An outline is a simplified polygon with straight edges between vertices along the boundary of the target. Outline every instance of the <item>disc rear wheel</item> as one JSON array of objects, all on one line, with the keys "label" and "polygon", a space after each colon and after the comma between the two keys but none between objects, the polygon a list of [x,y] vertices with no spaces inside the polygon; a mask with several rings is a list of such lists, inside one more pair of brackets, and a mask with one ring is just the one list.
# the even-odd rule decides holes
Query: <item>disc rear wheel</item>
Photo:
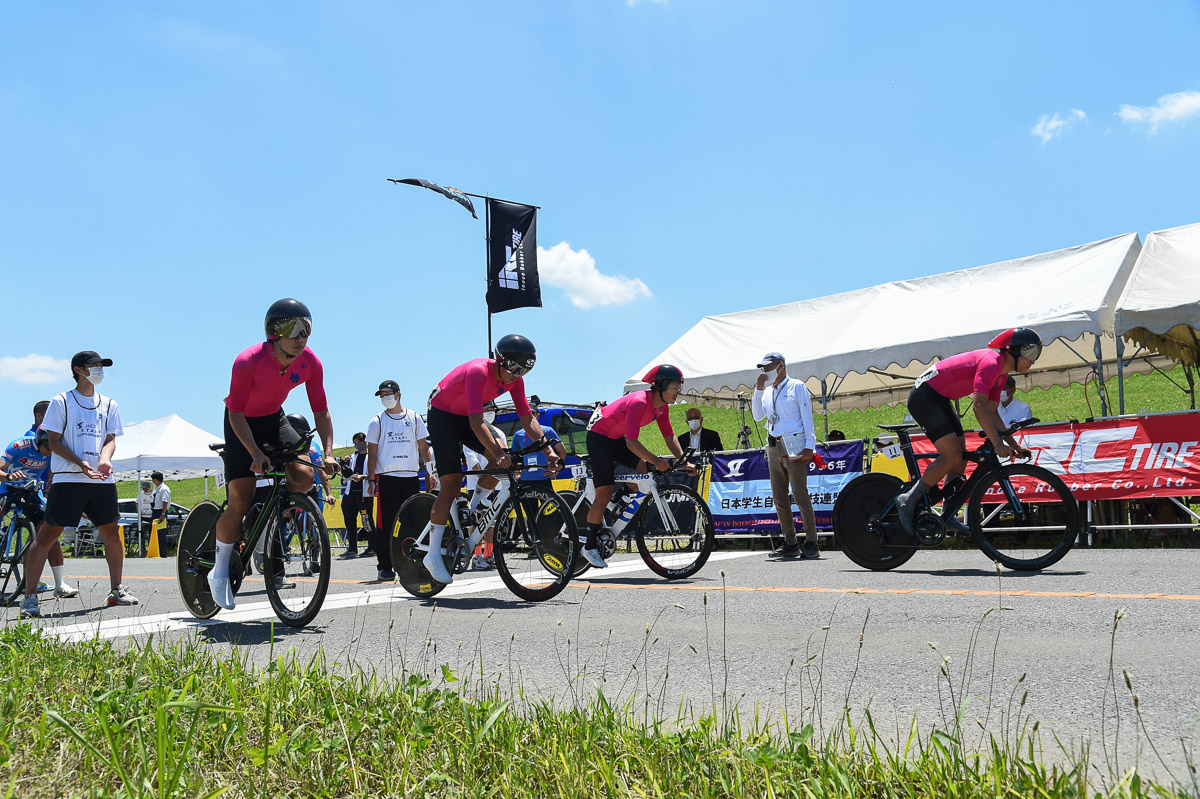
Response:
[{"label": "disc rear wheel", "polygon": [[446,584],[435,581],[422,563],[425,553],[415,547],[428,522],[436,498],[434,494],[423,492],[414,495],[404,502],[391,522],[389,540],[393,567],[402,586],[413,596],[424,598],[432,597],[445,588]]},{"label": "disc rear wheel", "polygon": [[898,477],[877,472],[865,474],[852,480],[840,493],[833,509],[833,524],[837,543],[848,558],[861,567],[873,570],[890,570],[905,564],[918,549],[918,540],[901,529],[893,501],[904,485]]},{"label": "disc rear wheel", "polygon": [[216,523],[222,513],[222,507],[209,499],[196,505],[187,516],[180,533],[177,549],[177,571],[179,587],[186,608],[195,617],[205,619],[213,617],[221,608],[213,601],[206,578],[215,560]]}]

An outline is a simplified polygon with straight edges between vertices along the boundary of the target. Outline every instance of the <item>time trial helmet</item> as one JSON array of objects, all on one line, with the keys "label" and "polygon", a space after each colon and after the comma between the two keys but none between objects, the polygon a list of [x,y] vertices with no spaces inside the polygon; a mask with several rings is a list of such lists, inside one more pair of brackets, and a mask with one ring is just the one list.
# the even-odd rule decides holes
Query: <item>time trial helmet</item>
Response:
[{"label": "time trial helmet", "polygon": [[293,298],[284,298],[274,302],[267,311],[265,319],[265,331],[268,341],[280,338],[297,338],[303,336],[307,336],[311,333],[312,323],[311,313],[305,303]]},{"label": "time trial helmet", "polygon": [[497,363],[515,376],[519,377],[529,372],[533,367],[536,361],[536,350],[532,342],[527,338],[518,334],[508,334],[501,338],[495,347]]}]

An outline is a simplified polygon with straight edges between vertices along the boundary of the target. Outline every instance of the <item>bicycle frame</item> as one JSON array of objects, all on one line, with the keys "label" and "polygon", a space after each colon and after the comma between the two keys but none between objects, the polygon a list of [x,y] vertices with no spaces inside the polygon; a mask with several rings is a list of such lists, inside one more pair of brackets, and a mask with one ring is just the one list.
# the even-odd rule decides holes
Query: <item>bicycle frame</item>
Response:
[{"label": "bicycle frame", "polygon": [[[486,507],[481,505],[476,510],[476,518],[472,528],[474,532],[479,534],[479,540],[483,539],[483,533],[490,529],[496,520],[500,509],[511,496],[511,478],[506,470],[484,470],[476,474],[490,474],[499,478],[500,483],[495,489],[497,493],[490,504]],[[457,540],[470,542],[471,537],[467,536],[458,512],[458,504],[460,500],[456,499],[450,514],[450,520]],[[427,526],[415,540],[414,549],[423,552],[429,552],[429,530]],[[525,514],[521,503],[517,502],[518,513]],[[441,548],[445,555],[445,542]]]}]

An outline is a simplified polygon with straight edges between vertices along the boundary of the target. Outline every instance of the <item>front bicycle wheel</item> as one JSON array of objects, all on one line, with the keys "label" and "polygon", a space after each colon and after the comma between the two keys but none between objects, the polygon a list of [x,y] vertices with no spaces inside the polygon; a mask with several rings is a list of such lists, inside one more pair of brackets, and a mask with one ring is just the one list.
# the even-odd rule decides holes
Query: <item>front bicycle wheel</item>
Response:
[{"label": "front bicycle wheel", "polygon": [[692,576],[702,568],[711,554],[715,539],[715,525],[709,508],[696,492],[684,485],[671,484],[658,487],[659,503],[652,494],[645,499],[635,521],[635,540],[642,559],[655,573],[668,579],[682,579]]},{"label": "front bicycle wheel", "polygon": [[518,510],[516,497],[510,497],[499,510],[496,521],[493,545],[496,567],[504,583],[517,596],[528,601],[543,601],[557,595],[569,583],[578,546],[578,529],[569,505],[556,492],[540,487],[519,488],[521,506]]},{"label": "front bicycle wheel", "polygon": [[862,475],[850,481],[838,496],[833,509],[833,524],[836,541],[848,558],[861,567],[873,570],[889,570],[904,565],[918,550],[918,541],[902,529],[894,505],[895,498],[903,487],[902,480],[892,475],[876,472]]},{"label": "front bicycle wheel", "polygon": [[22,567],[26,552],[34,537],[34,528],[30,521],[23,519],[13,523],[10,533],[6,538],[4,560],[0,567],[3,574],[3,580],[0,584],[0,604],[11,605],[20,599],[24,591],[23,579],[24,571]]},{"label": "front bicycle wheel", "polygon": [[395,517],[391,521],[389,542],[393,567],[400,583],[410,594],[420,598],[433,597],[447,586],[434,579],[422,563],[425,553],[417,548],[417,542],[429,521],[436,497],[433,493],[421,492],[410,497],[401,506]]},{"label": "front bicycle wheel", "polygon": [[216,524],[223,511],[222,507],[212,500],[204,500],[195,506],[188,514],[181,530],[177,546],[177,571],[179,588],[186,608],[195,617],[205,619],[213,617],[221,609],[212,599],[207,580],[208,573],[212,568],[215,558]]},{"label": "front bicycle wheel", "polygon": [[1072,547],[1082,531],[1082,519],[1078,503],[1060,478],[1042,467],[1029,464],[1008,464],[987,472],[973,490],[968,506],[967,519],[979,548],[993,560],[1012,570],[1034,571],[1046,568],[1061,560]]},{"label": "front bicycle wheel", "polygon": [[322,606],[329,584],[331,556],[326,523],[315,502],[305,494],[289,493],[281,501],[281,509],[266,508],[264,512],[282,513],[282,520],[278,515],[267,522],[263,575],[268,599],[278,618],[286,625],[296,627],[305,626],[313,620]]}]

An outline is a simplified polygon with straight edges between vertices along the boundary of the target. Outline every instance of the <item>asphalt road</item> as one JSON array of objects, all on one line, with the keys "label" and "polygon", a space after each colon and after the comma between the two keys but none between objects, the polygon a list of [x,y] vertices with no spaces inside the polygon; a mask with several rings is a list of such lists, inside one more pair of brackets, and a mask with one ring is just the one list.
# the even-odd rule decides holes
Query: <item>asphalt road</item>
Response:
[{"label": "asphalt road", "polygon": [[[375,583],[373,561],[336,561],[329,595],[314,625],[299,631],[275,623],[258,577],[243,585],[238,609],[202,622],[185,613],[170,560],[128,560],[125,583],[142,601],[139,607],[102,609],[108,580],[102,559],[68,561],[69,579],[83,590],[76,600],[43,600],[43,628],[67,639],[98,635],[120,641],[197,637],[213,646],[245,649],[259,663],[286,646],[303,656],[323,647],[334,668],[351,663],[396,674],[403,668],[439,675],[442,662],[480,682],[560,702],[585,701],[599,686],[610,699],[632,700],[639,711],[663,717],[728,710],[777,722],[785,708],[793,727],[811,721],[830,731],[845,703],[857,720],[868,705],[882,733],[905,736],[914,715],[924,730],[954,717],[954,706],[966,697],[967,742],[979,742],[982,723],[992,734],[1013,736],[1021,693],[1029,692],[1023,718],[1040,723],[1045,758],[1061,759],[1055,737],[1070,748],[1090,741],[1093,761],[1103,765],[1106,750],[1119,750],[1122,769],[1134,764],[1162,778],[1186,773],[1180,741],[1195,749],[1200,732],[1200,550],[1080,550],[1044,573],[997,572],[980,552],[923,551],[897,572],[864,572],[835,551],[814,560],[771,560],[762,551],[718,551],[695,579],[669,583],[654,576],[635,556],[618,556],[610,570],[576,581],[556,599],[540,604],[520,603],[491,572],[463,576],[433,601],[414,600],[398,586]],[[1138,725],[1121,669],[1131,672],[1145,730]],[[1160,749],[1165,766],[1147,749],[1149,739]],[[1107,693],[1112,655],[1116,692]],[[1113,645],[1114,614],[1125,608]],[[16,608],[8,609],[6,623],[16,623]]]}]

